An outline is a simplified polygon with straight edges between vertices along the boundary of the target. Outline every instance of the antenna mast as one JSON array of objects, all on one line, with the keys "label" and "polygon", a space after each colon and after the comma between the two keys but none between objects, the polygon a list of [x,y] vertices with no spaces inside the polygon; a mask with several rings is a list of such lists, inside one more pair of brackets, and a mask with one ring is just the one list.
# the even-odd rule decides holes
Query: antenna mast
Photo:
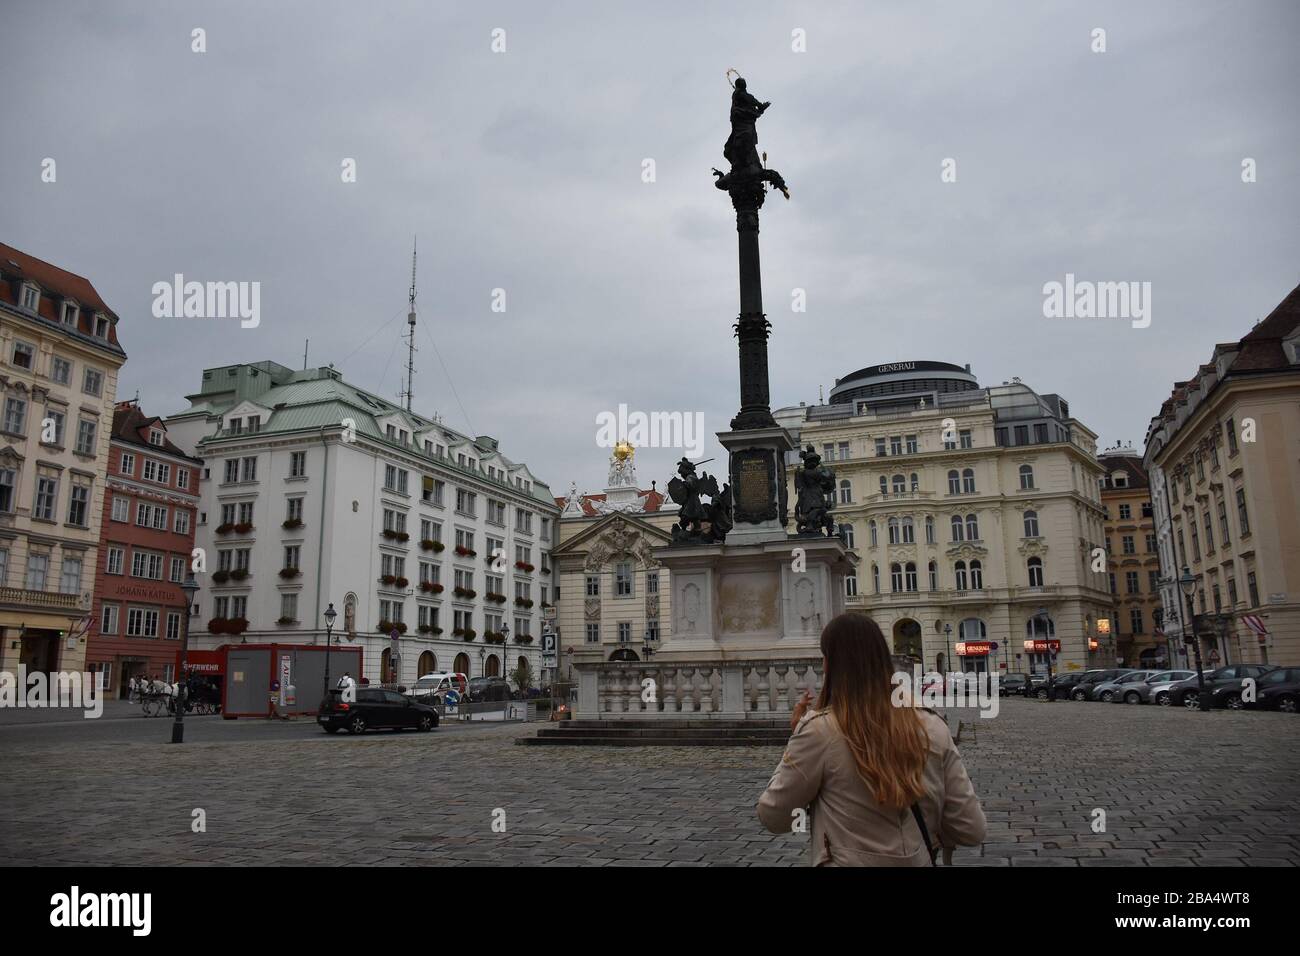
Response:
[{"label": "antenna mast", "polygon": [[417,242],[413,239],[412,272],[411,284],[409,292],[408,325],[408,362],[406,387],[403,394],[406,400],[405,407],[409,414],[412,410],[413,388],[413,371],[415,347],[414,342],[416,323],[416,313],[415,302],[417,293],[416,286]]}]

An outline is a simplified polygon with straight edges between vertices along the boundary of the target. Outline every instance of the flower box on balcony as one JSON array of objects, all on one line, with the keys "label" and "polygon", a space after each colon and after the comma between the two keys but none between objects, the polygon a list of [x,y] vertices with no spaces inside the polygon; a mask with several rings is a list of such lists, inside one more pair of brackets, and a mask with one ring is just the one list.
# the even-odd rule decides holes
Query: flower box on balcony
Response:
[{"label": "flower box on balcony", "polygon": [[475,550],[459,545],[454,548],[456,555],[463,557],[472,557],[478,555]]},{"label": "flower box on balcony", "polygon": [[420,591],[427,593],[441,593],[444,589],[443,585],[427,581],[422,581],[419,585]]},{"label": "flower box on balcony", "polygon": [[477,596],[477,592],[473,589],[460,587],[456,587],[453,592],[457,598],[472,599]]},{"label": "flower box on balcony", "polygon": [[381,576],[380,581],[383,585],[389,586],[393,586],[397,580],[396,575],[386,574]]},{"label": "flower box on balcony", "polygon": [[301,573],[300,569],[293,567],[287,567],[280,570],[279,575],[282,578],[287,580],[299,577]]},{"label": "flower box on balcony", "polygon": [[230,522],[219,524],[215,529],[215,533],[219,535],[225,535],[231,533],[235,528],[235,524]]},{"label": "flower box on balcony", "polygon": [[209,633],[216,634],[226,633],[227,622],[226,618],[215,617],[210,619],[207,624]]},{"label": "flower box on balcony", "polygon": [[223,570],[218,570],[212,573],[212,579],[215,584],[224,584],[230,579],[230,572]]},{"label": "flower box on balcony", "polygon": [[282,524],[282,528],[289,530],[295,530],[303,527],[303,520],[296,518],[291,519],[286,519]]},{"label": "flower box on balcony", "polygon": [[432,539],[422,539],[420,542],[420,549],[427,551],[433,550],[436,551],[440,551],[443,549],[440,542],[437,542]]},{"label": "flower box on balcony", "polygon": [[406,589],[409,585],[409,581],[406,577],[398,576],[394,582],[395,586],[400,589]]},{"label": "flower box on balcony", "polygon": [[393,622],[385,620],[381,620],[376,629],[378,633],[388,634],[395,629],[401,634],[405,634],[408,628],[406,622]]},{"label": "flower box on balcony", "polygon": [[484,596],[486,600],[498,603],[503,603],[507,600],[507,596],[504,594],[492,592],[486,592]]},{"label": "flower box on balcony", "polygon": [[515,561],[515,567],[519,570],[529,573],[533,572],[535,568],[533,564],[523,561]]},{"label": "flower box on balcony", "polygon": [[231,618],[226,623],[226,633],[234,635],[238,635],[243,633],[250,627],[247,618]]},{"label": "flower box on balcony", "polygon": [[520,597],[516,597],[514,602],[516,606],[524,608],[533,608],[534,603],[531,599]]},{"label": "flower box on balcony", "polygon": [[296,619],[289,617],[279,617],[276,623],[281,626],[297,624]]},{"label": "flower box on balcony", "polygon": [[439,635],[443,633],[442,628],[437,627],[425,624],[423,625],[419,625],[418,629],[419,633],[424,634]]},{"label": "flower box on balcony", "polygon": [[464,641],[468,642],[472,642],[478,634],[473,628],[468,628],[463,630],[462,635]]},{"label": "flower box on balcony", "polygon": [[241,522],[234,525],[234,531],[238,534],[247,534],[254,530],[254,525],[249,522]]},{"label": "flower box on balcony", "polygon": [[504,635],[497,632],[485,632],[484,637],[485,641],[492,644],[504,644],[505,640]]},{"label": "flower box on balcony", "polygon": [[533,636],[529,634],[524,634],[515,636],[515,642],[519,644],[531,644],[533,641]]},{"label": "flower box on balcony", "polygon": [[244,581],[249,575],[249,570],[241,568],[236,568],[229,572],[231,580],[238,581]]}]

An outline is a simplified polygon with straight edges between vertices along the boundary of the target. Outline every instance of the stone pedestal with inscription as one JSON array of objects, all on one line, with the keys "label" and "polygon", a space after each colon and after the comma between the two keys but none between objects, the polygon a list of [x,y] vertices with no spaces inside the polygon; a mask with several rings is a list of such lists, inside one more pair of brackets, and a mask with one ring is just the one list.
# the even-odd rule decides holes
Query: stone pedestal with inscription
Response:
[{"label": "stone pedestal with inscription", "polygon": [[839,538],[790,536],[782,536],[745,544],[724,544],[671,547],[656,551],[656,557],[670,573],[672,624],[654,659],[672,662],[695,659],[751,661],[816,656],[821,630],[830,619],[845,610],[844,576],[854,568],[856,559]]}]

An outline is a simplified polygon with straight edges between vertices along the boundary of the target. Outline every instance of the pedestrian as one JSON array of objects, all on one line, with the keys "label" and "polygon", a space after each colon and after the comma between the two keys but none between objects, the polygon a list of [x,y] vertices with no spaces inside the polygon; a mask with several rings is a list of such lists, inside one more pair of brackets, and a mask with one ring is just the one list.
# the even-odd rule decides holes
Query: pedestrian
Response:
[{"label": "pedestrian", "polygon": [[757,805],[759,819],[770,832],[785,833],[811,817],[810,864],[845,866],[931,866],[939,849],[978,845],[985,837],[986,819],[945,721],[916,702],[896,698],[888,647],[878,625],[865,615],[849,612],[835,617],[820,634],[824,681],[815,705],[808,691],[796,705],[791,719],[792,735],[777,769]]},{"label": "pedestrian", "polygon": [[355,682],[349,672],[345,672],[343,676],[339,679],[337,686],[338,689],[346,693],[355,687]]},{"label": "pedestrian", "polygon": [[138,681],[136,677],[132,676],[129,681],[128,701],[135,701],[138,697]]}]

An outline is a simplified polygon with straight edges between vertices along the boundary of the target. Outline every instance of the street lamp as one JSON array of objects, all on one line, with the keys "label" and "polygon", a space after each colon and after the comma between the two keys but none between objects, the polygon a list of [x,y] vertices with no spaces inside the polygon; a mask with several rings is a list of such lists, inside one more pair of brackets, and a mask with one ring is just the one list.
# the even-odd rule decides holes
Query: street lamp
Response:
[{"label": "street lamp", "polygon": [[1194,651],[1198,683],[1198,709],[1205,712],[1209,711],[1210,702],[1208,693],[1206,693],[1199,641],[1196,636],[1194,625],[1194,608],[1192,602],[1192,596],[1196,588],[1196,579],[1185,565],[1182,574],[1178,580],[1178,586],[1187,599],[1187,610],[1184,622],[1184,642],[1187,643],[1187,634],[1189,630]]},{"label": "street lamp", "polygon": [[337,614],[334,605],[330,603],[323,615],[327,632],[327,652],[325,662],[325,670],[323,700],[328,698],[330,678],[330,657],[332,630]]},{"label": "street lamp", "polygon": [[[1047,690],[1047,701],[1052,703],[1055,699],[1055,694],[1052,685],[1053,676],[1052,669],[1052,657],[1050,619],[1048,611],[1045,607],[1040,607],[1034,619],[1043,619],[1045,636],[1044,642],[1045,648],[1045,657],[1047,664],[1047,678],[1045,686]],[[1035,636],[1037,629],[1035,626]]]},{"label": "street lamp", "polygon": [[643,644],[643,655],[647,662],[651,660],[656,650],[654,645],[650,627],[646,626]]},{"label": "street lamp", "polygon": [[945,664],[948,671],[952,672],[954,668],[952,660],[951,635],[952,628],[950,623],[945,623],[944,627],[946,647],[946,655]]},{"label": "street lamp", "polygon": [[501,629],[502,643],[501,670],[501,677],[506,678],[505,664],[506,658],[506,648],[510,631],[508,622],[503,621]]},{"label": "street lamp", "polygon": [[188,649],[189,621],[194,603],[194,596],[199,589],[192,570],[186,576],[180,587],[185,597],[186,604],[182,624],[180,654],[180,672],[178,676],[174,723],[172,729],[171,743],[177,744],[183,743],[184,730],[183,721],[187,692],[186,676],[188,668]]}]

